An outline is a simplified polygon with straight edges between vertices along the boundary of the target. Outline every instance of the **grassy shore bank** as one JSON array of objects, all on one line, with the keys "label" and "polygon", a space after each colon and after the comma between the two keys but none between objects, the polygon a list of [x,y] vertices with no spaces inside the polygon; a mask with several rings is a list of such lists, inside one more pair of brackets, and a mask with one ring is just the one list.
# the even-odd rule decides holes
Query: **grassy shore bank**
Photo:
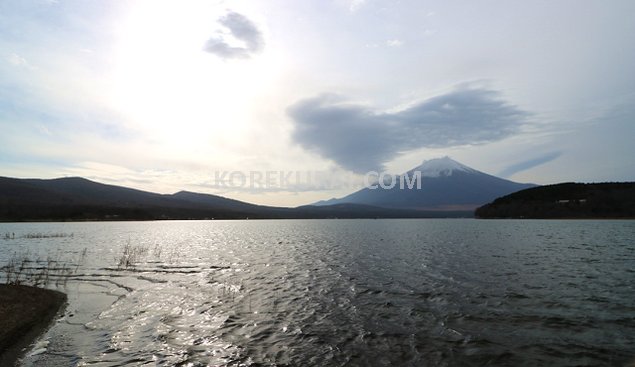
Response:
[{"label": "grassy shore bank", "polygon": [[33,341],[45,331],[60,309],[66,302],[66,294],[52,290],[20,285],[2,285],[0,287],[0,366],[14,366],[23,353],[25,348],[29,346]]}]

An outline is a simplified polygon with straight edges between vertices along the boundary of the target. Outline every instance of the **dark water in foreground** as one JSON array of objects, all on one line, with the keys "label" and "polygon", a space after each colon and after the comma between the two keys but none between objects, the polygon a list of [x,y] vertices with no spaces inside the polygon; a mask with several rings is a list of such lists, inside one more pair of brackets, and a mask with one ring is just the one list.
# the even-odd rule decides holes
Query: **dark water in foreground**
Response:
[{"label": "dark water in foreground", "polygon": [[[62,320],[53,327],[25,361],[25,366],[121,366],[125,365],[240,366],[469,366],[624,365],[635,357],[635,221],[490,221],[468,220],[281,220],[275,221],[144,222],[29,224],[0,224],[0,236],[14,231],[15,239],[0,239],[0,259],[3,264],[14,253],[27,251],[32,259],[51,256],[75,268],[57,287],[69,294],[69,305]],[[139,250],[133,267],[116,267],[126,244]],[[44,234],[43,238],[25,238],[29,234]],[[66,235],[59,237],[46,236],[53,233]]]}]

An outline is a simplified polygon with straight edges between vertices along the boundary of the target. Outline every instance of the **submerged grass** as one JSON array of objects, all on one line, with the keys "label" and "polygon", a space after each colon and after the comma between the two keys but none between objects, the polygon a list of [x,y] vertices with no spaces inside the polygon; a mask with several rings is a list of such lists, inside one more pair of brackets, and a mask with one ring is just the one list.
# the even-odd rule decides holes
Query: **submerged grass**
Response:
[{"label": "submerged grass", "polygon": [[54,282],[55,286],[65,285],[70,277],[77,273],[79,267],[85,260],[87,253],[87,248],[84,249],[75,260],[64,259],[58,254],[57,256],[47,255],[46,259],[35,257],[28,251],[24,252],[14,252],[12,256],[4,266],[0,267],[0,271],[4,273],[5,284],[14,285],[28,285],[38,287],[45,287]]},{"label": "submerged grass", "polygon": [[70,238],[74,237],[74,233],[66,233],[62,232],[54,233],[45,233],[41,232],[27,233],[18,237],[14,232],[6,232],[2,238],[6,240],[10,240],[18,238],[31,239],[35,239],[58,238],[65,238],[69,237]]},{"label": "submerged grass", "polygon": [[137,245],[133,245],[130,239],[128,239],[125,245],[121,249],[121,253],[113,258],[118,270],[124,269],[133,268],[140,263],[145,262],[150,262],[154,263],[158,262],[167,263],[177,263],[182,256],[178,248],[174,248],[166,250],[163,245],[157,243],[153,245],[143,244]]},{"label": "submerged grass", "polygon": [[37,239],[56,238],[65,238],[70,237],[70,238],[74,237],[74,233],[44,233],[38,232],[36,233],[28,233],[22,236],[22,238],[33,239]]}]

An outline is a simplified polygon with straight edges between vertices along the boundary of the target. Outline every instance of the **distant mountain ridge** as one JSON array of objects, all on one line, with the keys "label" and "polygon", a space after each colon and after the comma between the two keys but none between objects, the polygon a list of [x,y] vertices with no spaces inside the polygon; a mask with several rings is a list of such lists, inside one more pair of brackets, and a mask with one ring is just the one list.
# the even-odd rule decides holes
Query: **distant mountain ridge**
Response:
[{"label": "distant mountain ridge", "polygon": [[77,177],[50,179],[23,179],[0,177],[0,221],[50,221],[83,220],[147,220],[170,219],[230,219],[265,218],[402,218],[439,216],[435,213],[382,208],[368,205],[354,204],[342,204],[325,207],[301,206],[296,208],[276,207],[257,205],[214,195],[181,191],[174,194],[160,194],[118,186],[104,184]]},{"label": "distant mountain ridge", "polygon": [[403,174],[410,183],[418,171],[421,175],[421,189],[396,186],[392,188],[365,188],[339,199],[332,199],[316,203],[315,205],[329,205],[349,203],[370,205],[389,208],[417,210],[472,210],[499,197],[538,185],[518,183],[484,173],[462,164],[448,157],[444,157],[427,161]]},{"label": "distant mountain ridge", "polygon": [[[213,208],[179,198],[179,195],[164,195],[118,186],[104,184],[77,177],[62,178],[46,180],[38,179],[19,179],[0,177],[0,220],[79,219],[116,219],[121,218],[154,219],[177,217],[181,218],[206,216],[237,217],[248,214],[230,206],[231,199],[216,197],[219,203],[218,207]],[[257,208],[258,206],[245,203],[245,207]]]}]

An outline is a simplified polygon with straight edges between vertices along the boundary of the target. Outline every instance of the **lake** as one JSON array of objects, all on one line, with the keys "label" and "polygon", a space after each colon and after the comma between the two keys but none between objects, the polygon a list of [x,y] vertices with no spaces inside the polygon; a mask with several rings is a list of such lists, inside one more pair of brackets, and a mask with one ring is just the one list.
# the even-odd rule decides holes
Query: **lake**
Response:
[{"label": "lake", "polygon": [[67,293],[70,301],[64,313],[24,361],[24,366],[122,366],[126,365],[195,366],[461,366],[624,365],[635,357],[635,221],[415,219],[411,220],[282,220],[56,223],[0,223],[0,264],[24,257],[32,279]]}]

